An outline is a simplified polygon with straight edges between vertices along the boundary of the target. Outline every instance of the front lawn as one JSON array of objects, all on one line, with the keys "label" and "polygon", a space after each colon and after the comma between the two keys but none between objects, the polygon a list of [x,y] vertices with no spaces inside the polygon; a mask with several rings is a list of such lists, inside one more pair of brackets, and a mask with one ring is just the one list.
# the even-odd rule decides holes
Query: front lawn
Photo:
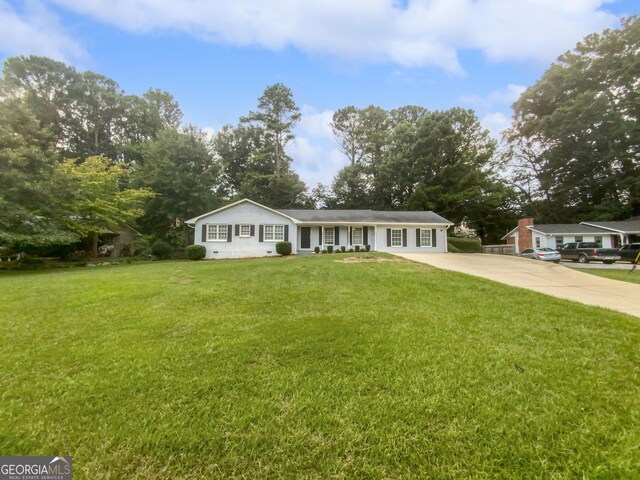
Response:
[{"label": "front lawn", "polygon": [[[640,467],[640,321],[635,318],[404,261],[336,262],[350,255],[327,255],[297,258],[196,262],[160,262],[152,264],[0,274],[0,451],[5,455],[73,455],[75,479],[157,478],[638,478]],[[367,260],[394,259],[383,255],[362,255]]]},{"label": "front lawn", "polygon": [[611,279],[633,283],[640,283],[640,268],[637,268],[635,271],[631,272],[632,265],[630,264],[628,270],[606,269],[581,269],[580,271],[594,275]]}]

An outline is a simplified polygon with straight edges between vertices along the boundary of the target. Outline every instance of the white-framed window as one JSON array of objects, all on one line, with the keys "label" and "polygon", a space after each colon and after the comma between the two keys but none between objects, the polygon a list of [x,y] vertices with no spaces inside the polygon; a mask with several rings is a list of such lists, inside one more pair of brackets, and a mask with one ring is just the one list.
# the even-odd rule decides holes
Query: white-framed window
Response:
[{"label": "white-framed window", "polygon": [[423,247],[432,247],[431,229],[421,229],[420,232],[420,246]]},{"label": "white-framed window", "polygon": [[556,236],[555,239],[555,244],[556,248],[561,248],[564,243],[564,238],[561,236]]},{"label": "white-framed window", "polygon": [[284,241],[284,225],[264,225],[264,241]]},{"label": "white-framed window", "polygon": [[324,230],[324,244],[327,245],[334,245],[334,228],[332,227],[326,227],[322,230]]},{"label": "white-framed window", "polygon": [[577,242],[583,242],[583,236],[575,236],[574,241]]},{"label": "white-framed window", "polygon": [[540,248],[541,246],[541,242],[540,237],[536,236],[535,239],[535,248]]},{"label": "white-framed window", "polygon": [[594,236],[594,240],[597,244],[598,246],[598,248],[602,248],[603,244],[603,241],[602,236]]},{"label": "white-framed window", "polygon": [[250,237],[251,233],[251,225],[246,225],[242,224],[244,225],[240,225],[239,230],[239,236],[242,237]]},{"label": "white-framed window", "polygon": [[363,243],[363,228],[361,227],[353,227],[352,230],[352,244],[355,245],[362,245]]},{"label": "white-framed window", "polygon": [[401,247],[403,244],[402,233],[402,229],[391,229],[391,246],[394,247]]},{"label": "white-framed window", "polygon": [[227,241],[228,228],[228,224],[208,224],[207,227],[207,241]]}]

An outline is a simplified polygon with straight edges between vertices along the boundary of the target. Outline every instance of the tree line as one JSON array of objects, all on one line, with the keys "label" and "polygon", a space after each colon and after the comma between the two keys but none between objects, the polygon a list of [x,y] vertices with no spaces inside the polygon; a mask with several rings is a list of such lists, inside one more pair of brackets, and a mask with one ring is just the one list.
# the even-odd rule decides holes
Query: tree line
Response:
[{"label": "tree line", "polygon": [[639,123],[640,27],[636,16],[623,20],[622,27],[589,36],[572,51],[562,55],[514,105],[513,125],[505,131],[500,146],[482,126],[474,111],[457,108],[439,111],[411,105],[387,111],[377,106],[341,108],[334,113],[331,125],[336,141],[349,163],[337,172],[331,185],[318,185],[311,190],[293,170],[287,150],[301,115],[290,89],[282,84],[268,86],[252,111],[232,125],[224,125],[212,138],[196,126],[183,124],[180,106],[170,93],[151,88],[141,95],[127,95],[113,79],[88,71],[80,72],[71,66],[43,57],[11,57],[4,62],[0,84],[0,246],[21,248],[73,243],[92,237],[94,249],[98,233],[121,223],[130,223],[144,233],[180,244],[189,242],[185,220],[244,196],[278,208],[370,208],[386,210],[433,210],[455,222],[472,226],[484,241],[496,241],[519,215],[533,215],[539,223],[569,223],[585,220],[615,220],[640,215]]}]

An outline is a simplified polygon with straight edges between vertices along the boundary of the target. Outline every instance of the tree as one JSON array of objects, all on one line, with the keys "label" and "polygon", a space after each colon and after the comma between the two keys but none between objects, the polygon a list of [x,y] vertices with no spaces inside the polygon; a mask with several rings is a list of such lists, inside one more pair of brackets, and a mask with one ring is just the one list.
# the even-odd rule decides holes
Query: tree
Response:
[{"label": "tree", "polygon": [[268,157],[272,158],[273,173],[279,174],[290,172],[291,159],[285,153],[286,146],[294,137],[292,130],[301,117],[299,109],[295,103],[291,90],[280,82],[267,87],[258,101],[258,110],[241,119],[241,123],[253,123],[258,125],[264,130],[266,137],[265,147]]},{"label": "tree", "polygon": [[347,157],[351,166],[359,161],[362,154],[362,148],[360,136],[361,132],[359,114],[360,110],[353,106],[349,106],[338,110],[333,114],[331,126],[334,136],[343,154]]},{"label": "tree", "polygon": [[39,121],[22,99],[6,99],[0,103],[0,245],[20,249],[30,246],[43,246],[72,243],[80,239],[80,235],[66,227],[65,213],[59,207],[57,198],[64,190],[54,174],[58,162],[51,147],[51,134],[48,129],[41,128]]},{"label": "tree", "polygon": [[147,232],[163,237],[173,228],[179,225],[184,243],[188,241],[188,231],[184,221],[223,204],[218,191],[221,181],[220,175],[221,171],[220,165],[214,158],[205,134],[194,126],[188,126],[180,131],[169,129],[162,130],[156,139],[146,143],[142,151],[142,159],[135,172],[134,185],[148,187],[157,194],[149,203],[146,214],[140,219],[140,223]]},{"label": "tree", "polygon": [[299,110],[294,101],[290,90],[282,84],[276,84],[266,88],[258,103],[258,110],[241,119],[240,124],[235,127],[228,125],[215,135],[213,144],[216,155],[223,168],[224,190],[227,195],[247,197],[273,207],[285,208],[300,207],[313,205],[313,201],[307,192],[307,187],[291,169],[292,160],[285,152],[286,145],[294,138],[293,128],[300,118]]},{"label": "tree", "polygon": [[130,164],[140,159],[138,148],[141,143],[155,138],[161,129],[179,127],[182,116],[179,106],[171,94],[157,89],[150,89],[141,96],[126,95],[115,81],[105,76],[89,71],[79,72],[63,63],[43,57],[34,56],[24,57],[8,58],[4,63],[0,85],[0,95],[4,98],[21,98],[39,122],[39,127],[45,128],[51,132],[52,145],[61,158],[83,158],[96,155],[106,156],[114,162],[124,161]]},{"label": "tree", "polygon": [[144,204],[155,195],[149,189],[120,188],[123,178],[127,173],[127,167],[122,163],[114,165],[105,157],[94,156],[81,161],[68,159],[57,165],[54,174],[57,181],[64,189],[64,193],[60,192],[56,199],[56,206],[64,217],[59,217],[66,227],[81,238],[89,236],[92,240],[92,255],[97,256],[97,242],[99,233],[106,229],[111,229],[140,217],[144,212]]},{"label": "tree", "polygon": [[514,124],[503,135],[508,147],[506,157],[512,174],[511,179],[521,194],[522,209],[537,216],[539,221],[572,222],[583,220],[614,220],[640,215],[640,92],[637,81],[640,76],[640,64],[637,53],[640,48],[640,23],[635,16],[622,21],[622,29],[607,29],[601,34],[589,35],[571,51],[561,55],[537,83],[527,90],[514,105]]}]

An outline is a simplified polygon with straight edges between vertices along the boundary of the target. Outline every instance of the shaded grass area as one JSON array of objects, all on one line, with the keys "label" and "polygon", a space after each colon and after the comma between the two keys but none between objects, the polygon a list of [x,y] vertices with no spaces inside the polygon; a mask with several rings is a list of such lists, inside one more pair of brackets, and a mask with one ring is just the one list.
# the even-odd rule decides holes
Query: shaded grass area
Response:
[{"label": "shaded grass area", "polygon": [[611,279],[616,280],[640,284],[640,268],[637,268],[635,271],[631,272],[632,265],[629,265],[629,270],[605,269],[581,269],[580,271],[594,275]]},{"label": "shaded grass area", "polygon": [[580,305],[470,277],[403,261],[342,263],[327,255],[299,258],[196,262],[161,262],[153,264],[0,275],[0,368],[0,451],[7,455],[74,455],[74,478],[351,478],[428,477],[520,478],[637,477],[640,473],[640,323],[632,317]]}]

